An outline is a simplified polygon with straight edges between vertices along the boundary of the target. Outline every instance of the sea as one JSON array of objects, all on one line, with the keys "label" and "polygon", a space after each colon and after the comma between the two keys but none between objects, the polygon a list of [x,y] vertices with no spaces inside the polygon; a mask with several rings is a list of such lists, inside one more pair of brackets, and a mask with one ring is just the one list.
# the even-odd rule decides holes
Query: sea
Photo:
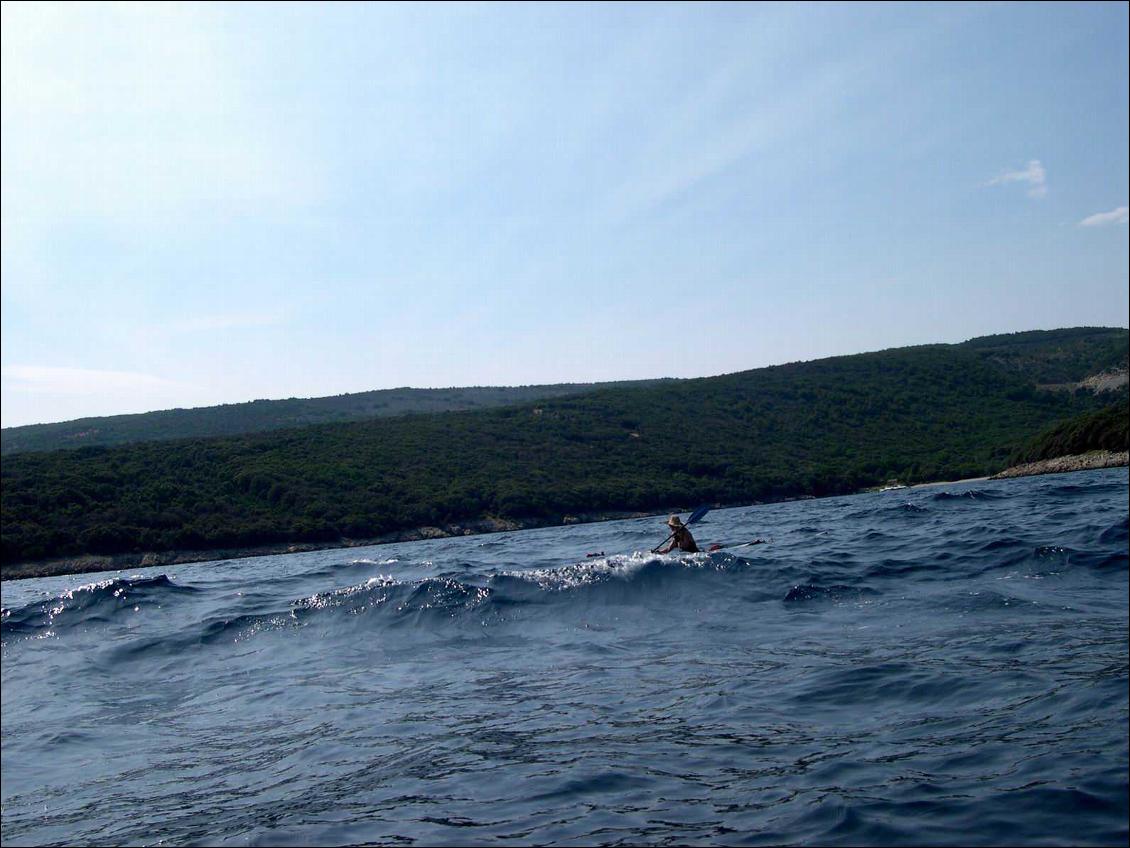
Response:
[{"label": "sea", "polygon": [[345,549],[2,583],[2,841],[14,845],[1126,845],[1128,834],[1128,476],[1123,468],[997,481],[984,480],[710,511],[692,530],[701,545],[726,544],[719,552],[683,555],[649,554],[666,536],[665,516]]}]

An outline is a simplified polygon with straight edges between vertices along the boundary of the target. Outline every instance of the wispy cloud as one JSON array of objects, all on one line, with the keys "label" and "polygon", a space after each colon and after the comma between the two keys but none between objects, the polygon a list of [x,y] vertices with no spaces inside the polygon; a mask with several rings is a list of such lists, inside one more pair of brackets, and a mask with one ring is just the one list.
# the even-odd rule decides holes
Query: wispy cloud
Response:
[{"label": "wispy cloud", "polygon": [[1041,198],[1047,195],[1046,170],[1038,159],[1029,160],[1027,167],[1022,170],[1015,170],[1007,171],[990,180],[985,184],[989,186],[1017,182],[1029,184],[1029,188],[1027,192],[1028,196],[1035,198]]},{"label": "wispy cloud", "polygon": [[2,367],[0,373],[10,389],[38,394],[56,394],[76,396],[91,396],[107,394],[139,393],[149,395],[161,395],[185,389],[181,383],[156,376],[137,372],[45,366],[17,365]]},{"label": "wispy cloud", "polygon": [[1079,222],[1077,226],[1084,227],[1096,227],[1114,224],[1127,224],[1130,220],[1130,207],[1124,206],[1120,206],[1108,212],[1098,213],[1088,216]]}]

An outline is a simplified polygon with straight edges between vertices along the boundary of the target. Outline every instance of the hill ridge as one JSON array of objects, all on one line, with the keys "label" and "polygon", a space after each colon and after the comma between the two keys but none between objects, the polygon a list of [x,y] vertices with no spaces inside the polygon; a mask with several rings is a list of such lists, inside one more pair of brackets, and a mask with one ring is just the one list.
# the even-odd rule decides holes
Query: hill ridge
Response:
[{"label": "hill ridge", "polygon": [[[362,420],[400,415],[490,408],[543,399],[620,388],[638,388],[681,379],[708,380],[728,374],[692,378],[660,378],[590,383],[566,383],[430,388],[398,387],[307,398],[259,399],[214,405],[72,419],[68,421],[25,425],[0,429],[0,451],[5,455],[100,445],[105,446],[157,440],[235,435],[339,421]],[[960,343],[929,343],[762,366],[772,368],[899,350],[933,347],[962,347],[974,349],[1004,366],[1025,373],[1036,355],[1047,379],[1033,381],[1054,384],[1078,382],[1092,373],[1077,373],[1081,362],[1109,361],[1112,366],[1126,360],[1125,328],[1078,327],[1055,330],[1036,330],[976,337]],[[1047,350],[1059,347],[1059,363]],[[741,374],[762,369],[743,369],[729,374]]]}]

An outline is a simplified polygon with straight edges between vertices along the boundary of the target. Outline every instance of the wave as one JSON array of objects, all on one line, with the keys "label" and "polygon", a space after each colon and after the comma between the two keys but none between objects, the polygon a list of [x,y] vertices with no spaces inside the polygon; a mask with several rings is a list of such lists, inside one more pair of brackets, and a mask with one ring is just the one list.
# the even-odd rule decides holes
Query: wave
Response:
[{"label": "wave", "polygon": [[557,592],[616,581],[644,587],[667,578],[682,578],[695,579],[695,575],[714,573],[732,573],[745,571],[758,565],[755,561],[724,552],[663,555],[641,553],[596,558],[560,567],[503,572],[498,576],[511,577],[534,582],[544,591]]},{"label": "wave", "polygon": [[198,589],[174,583],[165,573],[153,576],[114,578],[80,586],[47,600],[36,602],[14,609],[4,609],[0,615],[0,633],[4,636],[33,635],[100,623],[108,623],[143,606],[159,605],[179,595],[196,593]]},{"label": "wave", "polygon": [[1086,568],[1102,572],[1109,571],[1121,572],[1124,576],[1130,566],[1130,555],[1125,551],[1118,552],[1098,551],[1077,551],[1070,554],[1069,562],[1071,566]]},{"label": "wave", "polygon": [[865,586],[857,586],[837,584],[826,586],[811,584],[793,585],[783,599],[785,603],[793,604],[805,602],[832,602],[853,601],[860,602],[867,598],[878,596],[880,592]]},{"label": "wave", "polygon": [[[1056,496],[1065,496],[1070,499],[1082,496],[1091,496],[1099,494],[1126,492],[1126,479],[1116,479],[1103,473],[1112,469],[1092,469],[1071,475],[1070,482],[1056,475],[1045,475],[1040,490],[1041,497]],[[1093,473],[1097,476],[1088,479],[1089,473]]]},{"label": "wave", "polygon": [[1103,544],[1121,544],[1125,546],[1130,539],[1130,516],[1126,516],[1119,521],[1111,525],[1102,532],[1099,537],[1099,542]]},{"label": "wave", "polygon": [[931,499],[937,501],[972,500],[1003,500],[1012,497],[1006,492],[993,489],[980,489],[974,488],[958,492],[941,491],[932,494]]},{"label": "wave", "polygon": [[[755,562],[724,552],[685,555],[632,554],[597,558],[560,567],[505,571],[476,577],[460,570],[418,580],[400,580],[383,573],[360,583],[280,603],[275,594],[245,594],[235,607],[203,609],[201,617],[184,630],[115,646],[115,656],[120,659],[179,651],[199,645],[236,642],[262,631],[294,628],[326,614],[354,617],[377,611],[394,623],[465,615],[505,617],[517,607],[551,604],[628,604],[647,595],[663,594],[675,583],[707,591],[710,578],[751,569]],[[143,606],[159,606],[181,595],[208,591],[174,583],[166,574],[147,577],[116,578],[80,586],[49,599],[2,611],[3,637],[56,634],[93,625],[122,621]],[[359,566],[387,565],[395,561],[355,560],[328,570],[337,576]],[[305,574],[305,578],[324,576],[321,569]],[[298,577],[291,576],[280,581],[285,584]]]},{"label": "wave", "polygon": [[[737,593],[750,603],[773,602],[799,607],[864,600],[896,590],[904,594],[914,584],[969,580],[1003,569],[1022,569],[1033,574],[1058,573],[1073,568],[1116,573],[1127,569],[1126,543],[1130,520],[1125,516],[1108,524],[1109,518],[1092,531],[1099,544],[1045,545],[989,523],[964,522],[945,547],[922,545],[921,526],[898,530],[892,521],[884,529],[859,521],[851,538],[813,539],[830,531],[819,523],[806,521],[780,532],[808,538],[808,551],[785,548],[766,558],[760,550],[741,556],[730,551],[667,555],[641,553],[596,557],[556,567],[477,571],[455,557],[441,558],[425,578],[407,579],[395,558],[346,558],[318,562],[312,570],[271,578],[269,591],[245,594],[233,605],[227,597],[203,600],[192,622],[145,645],[136,640],[124,650],[145,652],[237,641],[262,631],[298,628],[315,620],[331,626],[361,615],[387,626],[455,619],[477,622],[511,620],[522,608],[675,603],[719,593]],[[213,591],[174,583],[166,574],[122,577],[80,586],[58,596],[2,612],[2,636],[63,633],[67,630],[127,620],[139,607],[171,603],[182,594]],[[1021,601],[968,595],[949,600],[961,608],[1012,607]],[[871,517],[894,513],[916,516],[931,508],[909,502],[881,504],[871,511]],[[961,492],[933,492],[930,501],[999,496],[991,490],[972,489]],[[735,577],[756,570],[756,584]],[[325,590],[326,586],[345,582],[351,585]]]},{"label": "wave", "polygon": [[865,573],[866,577],[891,578],[904,578],[925,573],[930,576],[948,577],[952,572],[948,569],[928,560],[907,560],[887,558],[868,567]]},{"label": "wave", "polygon": [[1008,609],[1015,611],[1024,611],[1040,605],[1036,602],[1005,593],[979,587],[954,593],[932,600],[935,608],[961,613],[975,613],[990,614]]},{"label": "wave", "polygon": [[886,507],[883,512],[892,513],[917,514],[925,513],[929,511],[927,506],[915,502],[907,501],[896,505]]},{"label": "wave", "polygon": [[294,616],[300,620],[331,611],[354,616],[380,610],[398,618],[454,617],[463,612],[502,614],[522,605],[567,604],[581,599],[588,603],[622,603],[650,592],[662,592],[675,581],[692,585],[709,580],[711,575],[742,572],[756,565],[751,561],[726,553],[666,556],[641,553],[598,558],[555,568],[504,571],[478,578],[452,572],[416,581],[399,581],[388,575],[378,575],[361,584],[316,594],[293,602]]},{"label": "wave", "polygon": [[878,516],[889,518],[915,517],[931,511],[928,506],[916,500],[905,500],[896,502],[885,502],[879,505],[872,504],[846,512],[844,518],[849,521],[858,521],[871,520]]},{"label": "wave", "polygon": [[396,613],[418,613],[430,610],[450,614],[460,608],[474,608],[486,600],[491,593],[487,588],[473,586],[451,577],[428,578],[423,580],[402,582],[386,575],[378,575],[361,584],[316,594],[296,601],[292,605],[292,613],[300,622],[312,615],[328,612],[358,615],[377,609],[386,609]]},{"label": "wave", "polygon": [[859,665],[849,668],[834,668],[816,672],[793,697],[794,703],[809,705],[827,705],[842,708],[847,705],[882,703],[898,701],[936,705],[947,701],[960,700],[963,693],[977,685],[975,680],[939,669],[898,661],[889,661],[868,665]]},{"label": "wave", "polygon": [[361,571],[370,570],[375,566],[391,566],[396,565],[401,561],[397,558],[392,557],[382,559],[356,558],[340,562],[336,562],[324,567],[297,575],[297,579],[307,579],[313,577],[334,577],[352,571]]}]

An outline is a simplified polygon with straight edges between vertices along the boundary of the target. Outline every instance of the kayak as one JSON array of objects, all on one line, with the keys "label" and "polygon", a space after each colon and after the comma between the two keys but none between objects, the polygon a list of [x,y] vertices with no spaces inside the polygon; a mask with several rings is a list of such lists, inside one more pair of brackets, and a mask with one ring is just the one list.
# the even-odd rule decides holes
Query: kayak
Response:
[{"label": "kayak", "polygon": [[722,544],[711,544],[706,550],[706,552],[711,552],[728,549],[749,547],[768,543],[768,540],[758,538],[749,542]]},{"label": "kayak", "polygon": [[[770,540],[760,539],[756,539],[748,542],[723,544],[715,543],[698,552],[710,553],[723,550],[749,547],[762,544],[766,544]],[[606,556],[604,551],[586,553],[586,558],[598,558]]]}]

